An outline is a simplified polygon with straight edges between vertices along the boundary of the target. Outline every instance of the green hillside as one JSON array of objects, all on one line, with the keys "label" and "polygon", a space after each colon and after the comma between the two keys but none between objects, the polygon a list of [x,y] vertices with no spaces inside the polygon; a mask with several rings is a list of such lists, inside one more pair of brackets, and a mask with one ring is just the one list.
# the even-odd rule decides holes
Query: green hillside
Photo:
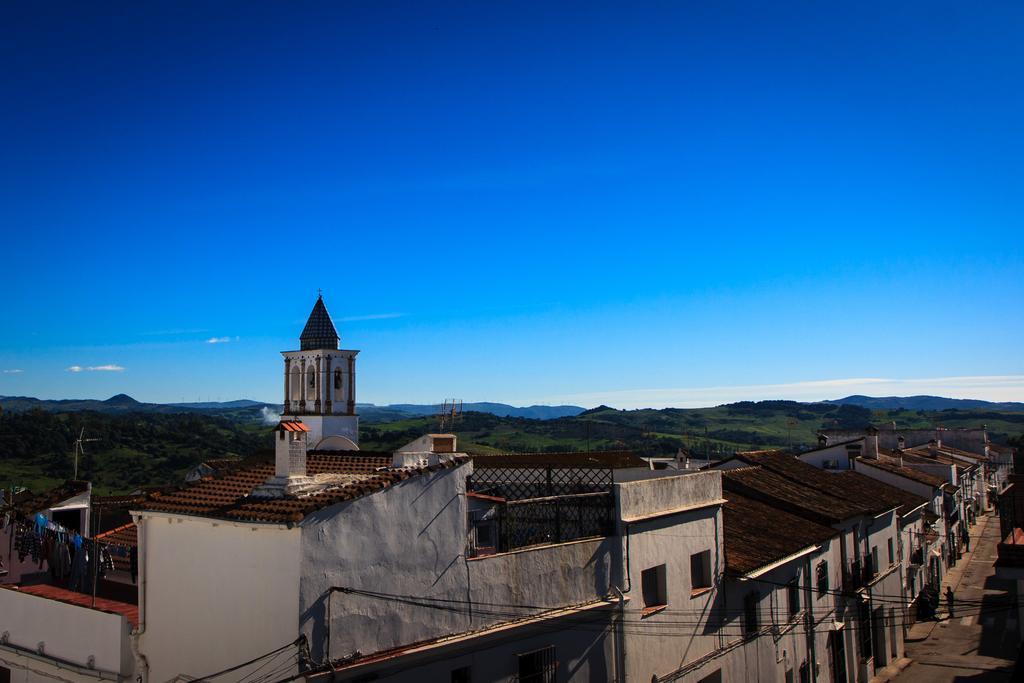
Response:
[{"label": "green hillside", "polygon": [[[809,448],[816,444],[816,432],[823,428],[860,429],[869,424],[895,423],[905,428],[942,426],[952,428],[987,426],[994,441],[1019,443],[1024,432],[1024,413],[983,410],[947,410],[935,412],[903,410],[874,411],[853,405],[796,403],[788,401],[740,402],[703,409],[617,410],[603,406],[572,417],[544,420],[497,416],[486,413],[467,412],[456,424],[460,450],[476,453],[629,449],[643,455],[670,455],[683,446],[696,455],[723,456],[738,450],[770,448]],[[91,479],[99,492],[125,492],[141,486],[179,484],[187,470],[206,459],[249,454],[271,446],[269,427],[258,420],[252,407],[212,414],[206,412],[109,414],[87,411],[57,413],[38,410],[0,415],[0,486],[20,485],[40,491],[72,476],[72,445],[82,426],[95,442],[86,443],[86,455],[80,464],[80,477]],[[365,450],[391,451],[438,427],[437,417],[417,417],[382,423],[362,423],[361,444]]]},{"label": "green hillside", "polygon": [[[894,422],[903,428],[942,426],[952,428],[978,427],[986,423],[994,440],[1004,442],[1024,433],[1024,413],[951,410],[936,412],[898,410],[892,411],[875,411],[851,405],[797,403],[788,400],[737,403],[702,409],[647,409],[624,411],[601,406],[574,417],[546,420],[503,418],[477,413],[466,413],[456,426],[461,449],[470,452],[545,451],[549,452],[594,449],[629,448],[642,455],[669,455],[682,446],[697,454],[721,455],[740,450],[768,448],[807,448],[815,445],[817,431],[824,428],[861,429],[868,425]],[[365,448],[387,450],[396,448],[439,425],[433,417],[362,426],[362,443]]]},{"label": "green hillside", "polygon": [[179,483],[187,471],[205,459],[247,454],[272,446],[268,427],[197,413],[157,414],[150,413],[104,414],[91,411],[56,413],[40,410],[21,413],[4,412],[0,417],[0,487],[20,486],[41,491],[73,476],[73,443],[84,427],[86,439],[97,439],[84,444],[85,456],[79,460],[79,477],[93,481],[95,489],[101,493],[130,491],[141,486]]}]

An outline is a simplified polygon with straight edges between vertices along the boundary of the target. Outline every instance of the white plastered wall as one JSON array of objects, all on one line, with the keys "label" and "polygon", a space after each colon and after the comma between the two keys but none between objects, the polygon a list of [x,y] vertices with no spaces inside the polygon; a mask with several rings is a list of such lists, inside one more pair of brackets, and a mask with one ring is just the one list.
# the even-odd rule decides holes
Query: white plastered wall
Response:
[{"label": "white plastered wall", "polygon": [[298,635],[300,530],[277,525],[232,522],[148,512],[140,517],[141,565],[144,571],[140,600],[145,631],[140,640],[140,648],[148,660],[150,683],[161,683],[181,674],[196,677],[217,672],[264,654],[294,640]]}]

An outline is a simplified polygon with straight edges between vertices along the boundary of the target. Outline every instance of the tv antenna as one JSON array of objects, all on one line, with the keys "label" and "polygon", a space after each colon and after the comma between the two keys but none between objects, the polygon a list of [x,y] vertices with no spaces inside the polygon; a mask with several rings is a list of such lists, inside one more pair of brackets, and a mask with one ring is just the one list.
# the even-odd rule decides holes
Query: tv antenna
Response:
[{"label": "tv antenna", "polygon": [[791,417],[786,420],[788,440],[788,450],[792,450],[792,432],[793,428],[799,425],[799,421]]},{"label": "tv antenna", "polygon": [[457,420],[462,416],[463,408],[463,401],[460,399],[445,399],[441,407],[439,415],[440,432],[452,431]]},{"label": "tv antenna", "polygon": [[94,442],[99,441],[99,439],[93,438],[84,439],[84,427],[83,427],[78,438],[74,441],[74,471],[73,480],[78,480],[78,466],[79,456],[84,454],[84,448],[83,444],[89,442]]}]

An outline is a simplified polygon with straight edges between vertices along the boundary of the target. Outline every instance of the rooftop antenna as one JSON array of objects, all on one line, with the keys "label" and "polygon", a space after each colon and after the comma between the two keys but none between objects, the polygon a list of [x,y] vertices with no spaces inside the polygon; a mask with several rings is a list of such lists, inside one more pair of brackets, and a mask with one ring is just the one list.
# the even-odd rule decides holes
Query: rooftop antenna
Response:
[{"label": "rooftop antenna", "polygon": [[788,443],[788,450],[792,451],[792,431],[794,427],[798,426],[799,421],[794,418],[789,417],[786,422],[787,427]]},{"label": "rooftop antenna", "polygon": [[453,431],[456,421],[462,416],[463,408],[463,403],[462,399],[445,399],[441,407],[439,415],[440,432],[444,433],[448,431]]},{"label": "rooftop antenna", "polygon": [[84,454],[84,449],[83,444],[89,442],[95,442],[100,440],[92,437],[88,439],[84,438],[84,427],[83,427],[78,438],[74,441],[74,471],[73,480],[78,480],[78,466],[79,456]]}]

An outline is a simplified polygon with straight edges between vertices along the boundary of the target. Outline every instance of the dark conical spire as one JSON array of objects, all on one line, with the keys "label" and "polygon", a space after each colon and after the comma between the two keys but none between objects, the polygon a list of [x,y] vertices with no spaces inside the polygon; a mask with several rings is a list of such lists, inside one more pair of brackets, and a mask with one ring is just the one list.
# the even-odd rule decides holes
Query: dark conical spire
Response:
[{"label": "dark conical spire", "polygon": [[313,307],[307,322],[300,336],[300,350],[338,349],[340,340],[338,334],[324,303],[321,295]]}]

